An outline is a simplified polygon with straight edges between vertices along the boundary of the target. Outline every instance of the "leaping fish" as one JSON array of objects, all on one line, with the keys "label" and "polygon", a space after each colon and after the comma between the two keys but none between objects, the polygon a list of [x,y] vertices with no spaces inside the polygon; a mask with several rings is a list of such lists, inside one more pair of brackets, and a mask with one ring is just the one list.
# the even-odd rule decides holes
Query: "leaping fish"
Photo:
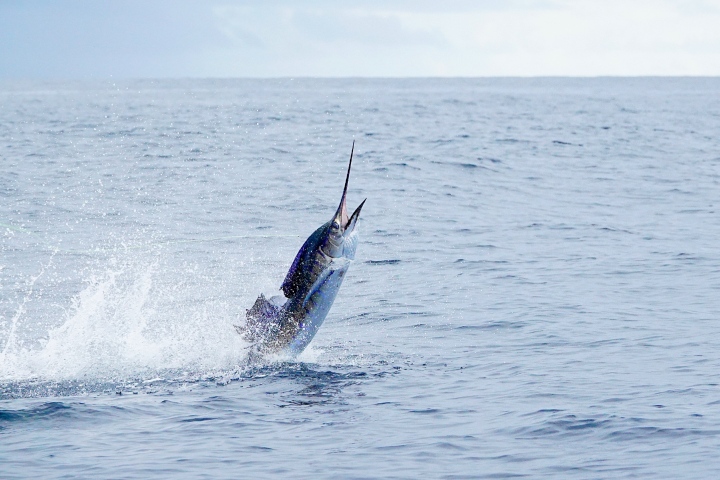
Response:
[{"label": "leaping fish", "polygon": [[267,299],[261,294],[250,309],[246,311],[246,323],[234,328],[249,342],[258,354],[283,353],[294,357],[300,354],[311,341],[324,321],[332,305],[356,251],[358,240],[356,225],[365,200],[348,217],[346,197],[354,149],[353,143],[345,183],[340,203],[332,219],[314,231],[304,243],[297,254],[281,286],[281,294]]}]

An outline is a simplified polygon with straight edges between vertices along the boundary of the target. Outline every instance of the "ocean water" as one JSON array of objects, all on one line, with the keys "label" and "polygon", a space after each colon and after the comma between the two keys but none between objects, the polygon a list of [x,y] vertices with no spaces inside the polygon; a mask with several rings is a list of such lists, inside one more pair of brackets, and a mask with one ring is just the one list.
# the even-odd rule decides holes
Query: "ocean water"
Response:
[{"label": "ocean water", "polygon": [[[0,87],[0,478],[43,478],[719,478],[720,469],[720,78],[600,78],[596,79],[220,80],[5,82]],[[361,218],[359,251],[329,316],[308,350],[297,359],[274,358],[262,363],[246,363],[246,346],[233,328],[260,293],[274,294],[304,238],[335,212],[353,139],[357,144],[348,197],[350,209],[367,197]]]}]

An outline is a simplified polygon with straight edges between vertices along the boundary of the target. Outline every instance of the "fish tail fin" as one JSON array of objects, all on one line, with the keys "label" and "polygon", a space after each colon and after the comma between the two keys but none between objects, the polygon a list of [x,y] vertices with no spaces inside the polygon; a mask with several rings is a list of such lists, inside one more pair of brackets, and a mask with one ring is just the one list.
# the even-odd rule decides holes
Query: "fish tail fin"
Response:
[{"label": "fish tail fin", "polygon": [[282,310],[282,306],[267,300],[265,296],[261,294],[250,309],[246,310],[246,321],[244,325],[234,325],[236,331],[247,341],[251,343],[256,343],[265,339],[280,326]]}]

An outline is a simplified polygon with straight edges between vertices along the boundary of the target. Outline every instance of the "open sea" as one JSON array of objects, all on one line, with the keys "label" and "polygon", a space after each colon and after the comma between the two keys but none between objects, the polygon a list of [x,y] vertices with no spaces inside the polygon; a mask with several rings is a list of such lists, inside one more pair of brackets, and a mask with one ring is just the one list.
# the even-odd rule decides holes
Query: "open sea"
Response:
[{"label": "open sea", "polygon": [[[331,479],[597,478],[720,479],[720,78],[335,79],[0,82],[0,475],[1,479],[272,478]],[[347,200],[350,211],[367,197],[359,223],[360,245],[334,306],[309,348],[298,359],[273,358],[261,363],[246,362],[247,346],[233,329],[260,293],[275,294],[304,238],[336,212],[353,139],[357,142]]]}]

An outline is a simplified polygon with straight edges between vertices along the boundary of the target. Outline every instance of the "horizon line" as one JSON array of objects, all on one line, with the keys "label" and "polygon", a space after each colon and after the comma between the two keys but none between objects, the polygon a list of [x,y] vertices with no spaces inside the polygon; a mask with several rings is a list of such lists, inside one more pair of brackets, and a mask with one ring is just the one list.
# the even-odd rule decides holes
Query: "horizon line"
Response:
[{"label": "horizon line", "polygon": [[316,75],[250,76],[114,76],[54,76],[50,77],[38,76],[17,77],[0,75],[0,82],[27,81],[144,81],[171,80],[461,80],[484,79],[510,79],[521,80],[544,79],[677,79],[719,79],[720,75],[682,74],[652,74],[630,75],[599,74],[597,75],[482,75],[466,76],[462,75],[450,76],[374,76],[352,75],[343,76],[339,75],[326,76]]}]

